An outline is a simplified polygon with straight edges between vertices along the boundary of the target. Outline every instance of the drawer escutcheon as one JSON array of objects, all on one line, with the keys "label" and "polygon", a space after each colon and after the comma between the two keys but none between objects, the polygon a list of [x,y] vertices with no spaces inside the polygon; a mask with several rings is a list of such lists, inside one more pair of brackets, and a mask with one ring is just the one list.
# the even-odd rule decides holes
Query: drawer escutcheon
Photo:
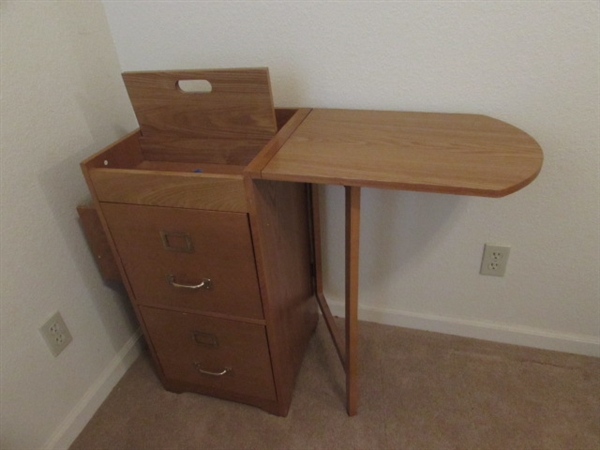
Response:
[{"label": "drawer escutcheon", "polygon": [[198,344],[203,345],[209,347],[217,348],[219,345],[219,341],[217,337],[213,334],[197,331],[192,332],[194,342]]},{"label": "drawer escutcheon", "polygon": [[189,233],[183,232],[179,232],[160,230],[160,234],[163,244],[164,248],[170,251],[182,252],[189,253],[193,253],[194,249],[191,237]]}]

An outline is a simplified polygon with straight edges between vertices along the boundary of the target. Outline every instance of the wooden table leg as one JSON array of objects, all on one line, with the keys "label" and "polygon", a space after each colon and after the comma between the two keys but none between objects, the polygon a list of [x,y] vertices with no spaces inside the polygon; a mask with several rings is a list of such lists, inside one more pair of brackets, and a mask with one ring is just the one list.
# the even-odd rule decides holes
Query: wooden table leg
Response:
[{"label": "wooden table leg", "polygon": [[311,185],[311,202],[313,251],[315,278],[315,295],[337,352],[344,369],[345,367],[345,347],[344,340],[332,314],[323,291],[322,259],[321,238],[320,213],[318,187],[317,185]]},{"label": "wooden table leg", "polygon": [[348,415],[352,416],[357,414],[358,404],[358,315],[358,290],[359,268],[359,237],[360,215],[360,187],[345,186],[346,202],[346,250],[345,259],[346,263],[345,304],[345,319],[346,349],[345,360],[346,382],[347,408]]},{"label": "wooden table leg", "polygon": [[360,187],[345,187],[346,201],[346,232],[345,236],[346,242],[345,266],[346,272],[345,297],[345,339],[343,340],[323,293],[320,224],[319,202],[317,186],[311,186],[313,245],[315,265],[316,296],[324,318],[346,374],[346,398],[348,415],[353,416],[358,412],[358,321],[357,312],[358,308],[359,248],[360,201]]}]

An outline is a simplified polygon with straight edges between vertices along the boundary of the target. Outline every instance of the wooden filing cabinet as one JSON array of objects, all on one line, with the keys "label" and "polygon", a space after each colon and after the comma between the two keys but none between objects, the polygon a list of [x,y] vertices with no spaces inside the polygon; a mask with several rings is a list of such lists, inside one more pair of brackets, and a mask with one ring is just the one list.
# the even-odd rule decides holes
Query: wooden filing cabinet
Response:
[{"label": "wooden filing cabinet", "polygon": [[[261,180],[256,174],[306,116],[308,110],[273,110],[267,69],[166,72],[123,74],[141,128],[81,163],[103,228],[154,359],[160,379],[166,388],[176,392],[191,391],[255,405],[277,415],[287,415],[294,383],[317,318],[312,269],[308,187],[304,184]],[[207,80],[213,89],[208,92],[185,92],[179,86],[181,80]]]}]

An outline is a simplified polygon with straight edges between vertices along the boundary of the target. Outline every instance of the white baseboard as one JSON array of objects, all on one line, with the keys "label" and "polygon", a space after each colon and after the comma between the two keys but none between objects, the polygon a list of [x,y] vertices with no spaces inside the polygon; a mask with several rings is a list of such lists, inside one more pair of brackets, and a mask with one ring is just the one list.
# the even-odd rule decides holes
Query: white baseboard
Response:
[{"label": "white baseboard", "polygon": [[42,448],[49,450],[67,450],[121,378],[141,353],[141,330],[138,329],[115,356],[98,377],[83,396],[54,432]]},{"label": "white baseboard", "polygon": [[[442,333],[504,343],[591,356],[600,356],[600,338],[589,335],[558,333],[530,327],[515,326],[492,322],[460,319],[429,314],[417,313],[365,305],[359,305],[359,320],[368,321],[383,324]],[[344,317],[345,313],[344,303],[337,301],[328,301],[333,315]]]}]

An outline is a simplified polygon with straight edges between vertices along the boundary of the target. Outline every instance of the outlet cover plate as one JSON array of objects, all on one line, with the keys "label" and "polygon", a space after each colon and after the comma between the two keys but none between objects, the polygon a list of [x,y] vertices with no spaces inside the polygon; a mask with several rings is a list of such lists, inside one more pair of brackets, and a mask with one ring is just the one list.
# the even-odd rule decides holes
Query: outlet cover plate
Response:
[{"label": "outlet cover plate", "polygon": [[72,336],[58,310],[54,315],[43,324],[38,330],[46,342],[51,352],[56,358],[72,340]]},{"label": "outlet cover plate", "polygon": [[504,246],[485,244],[483,256],[481,264],[480,273],[482,275],[489,275],[502,277],[505,273],[510,251],[510,246]]}]

